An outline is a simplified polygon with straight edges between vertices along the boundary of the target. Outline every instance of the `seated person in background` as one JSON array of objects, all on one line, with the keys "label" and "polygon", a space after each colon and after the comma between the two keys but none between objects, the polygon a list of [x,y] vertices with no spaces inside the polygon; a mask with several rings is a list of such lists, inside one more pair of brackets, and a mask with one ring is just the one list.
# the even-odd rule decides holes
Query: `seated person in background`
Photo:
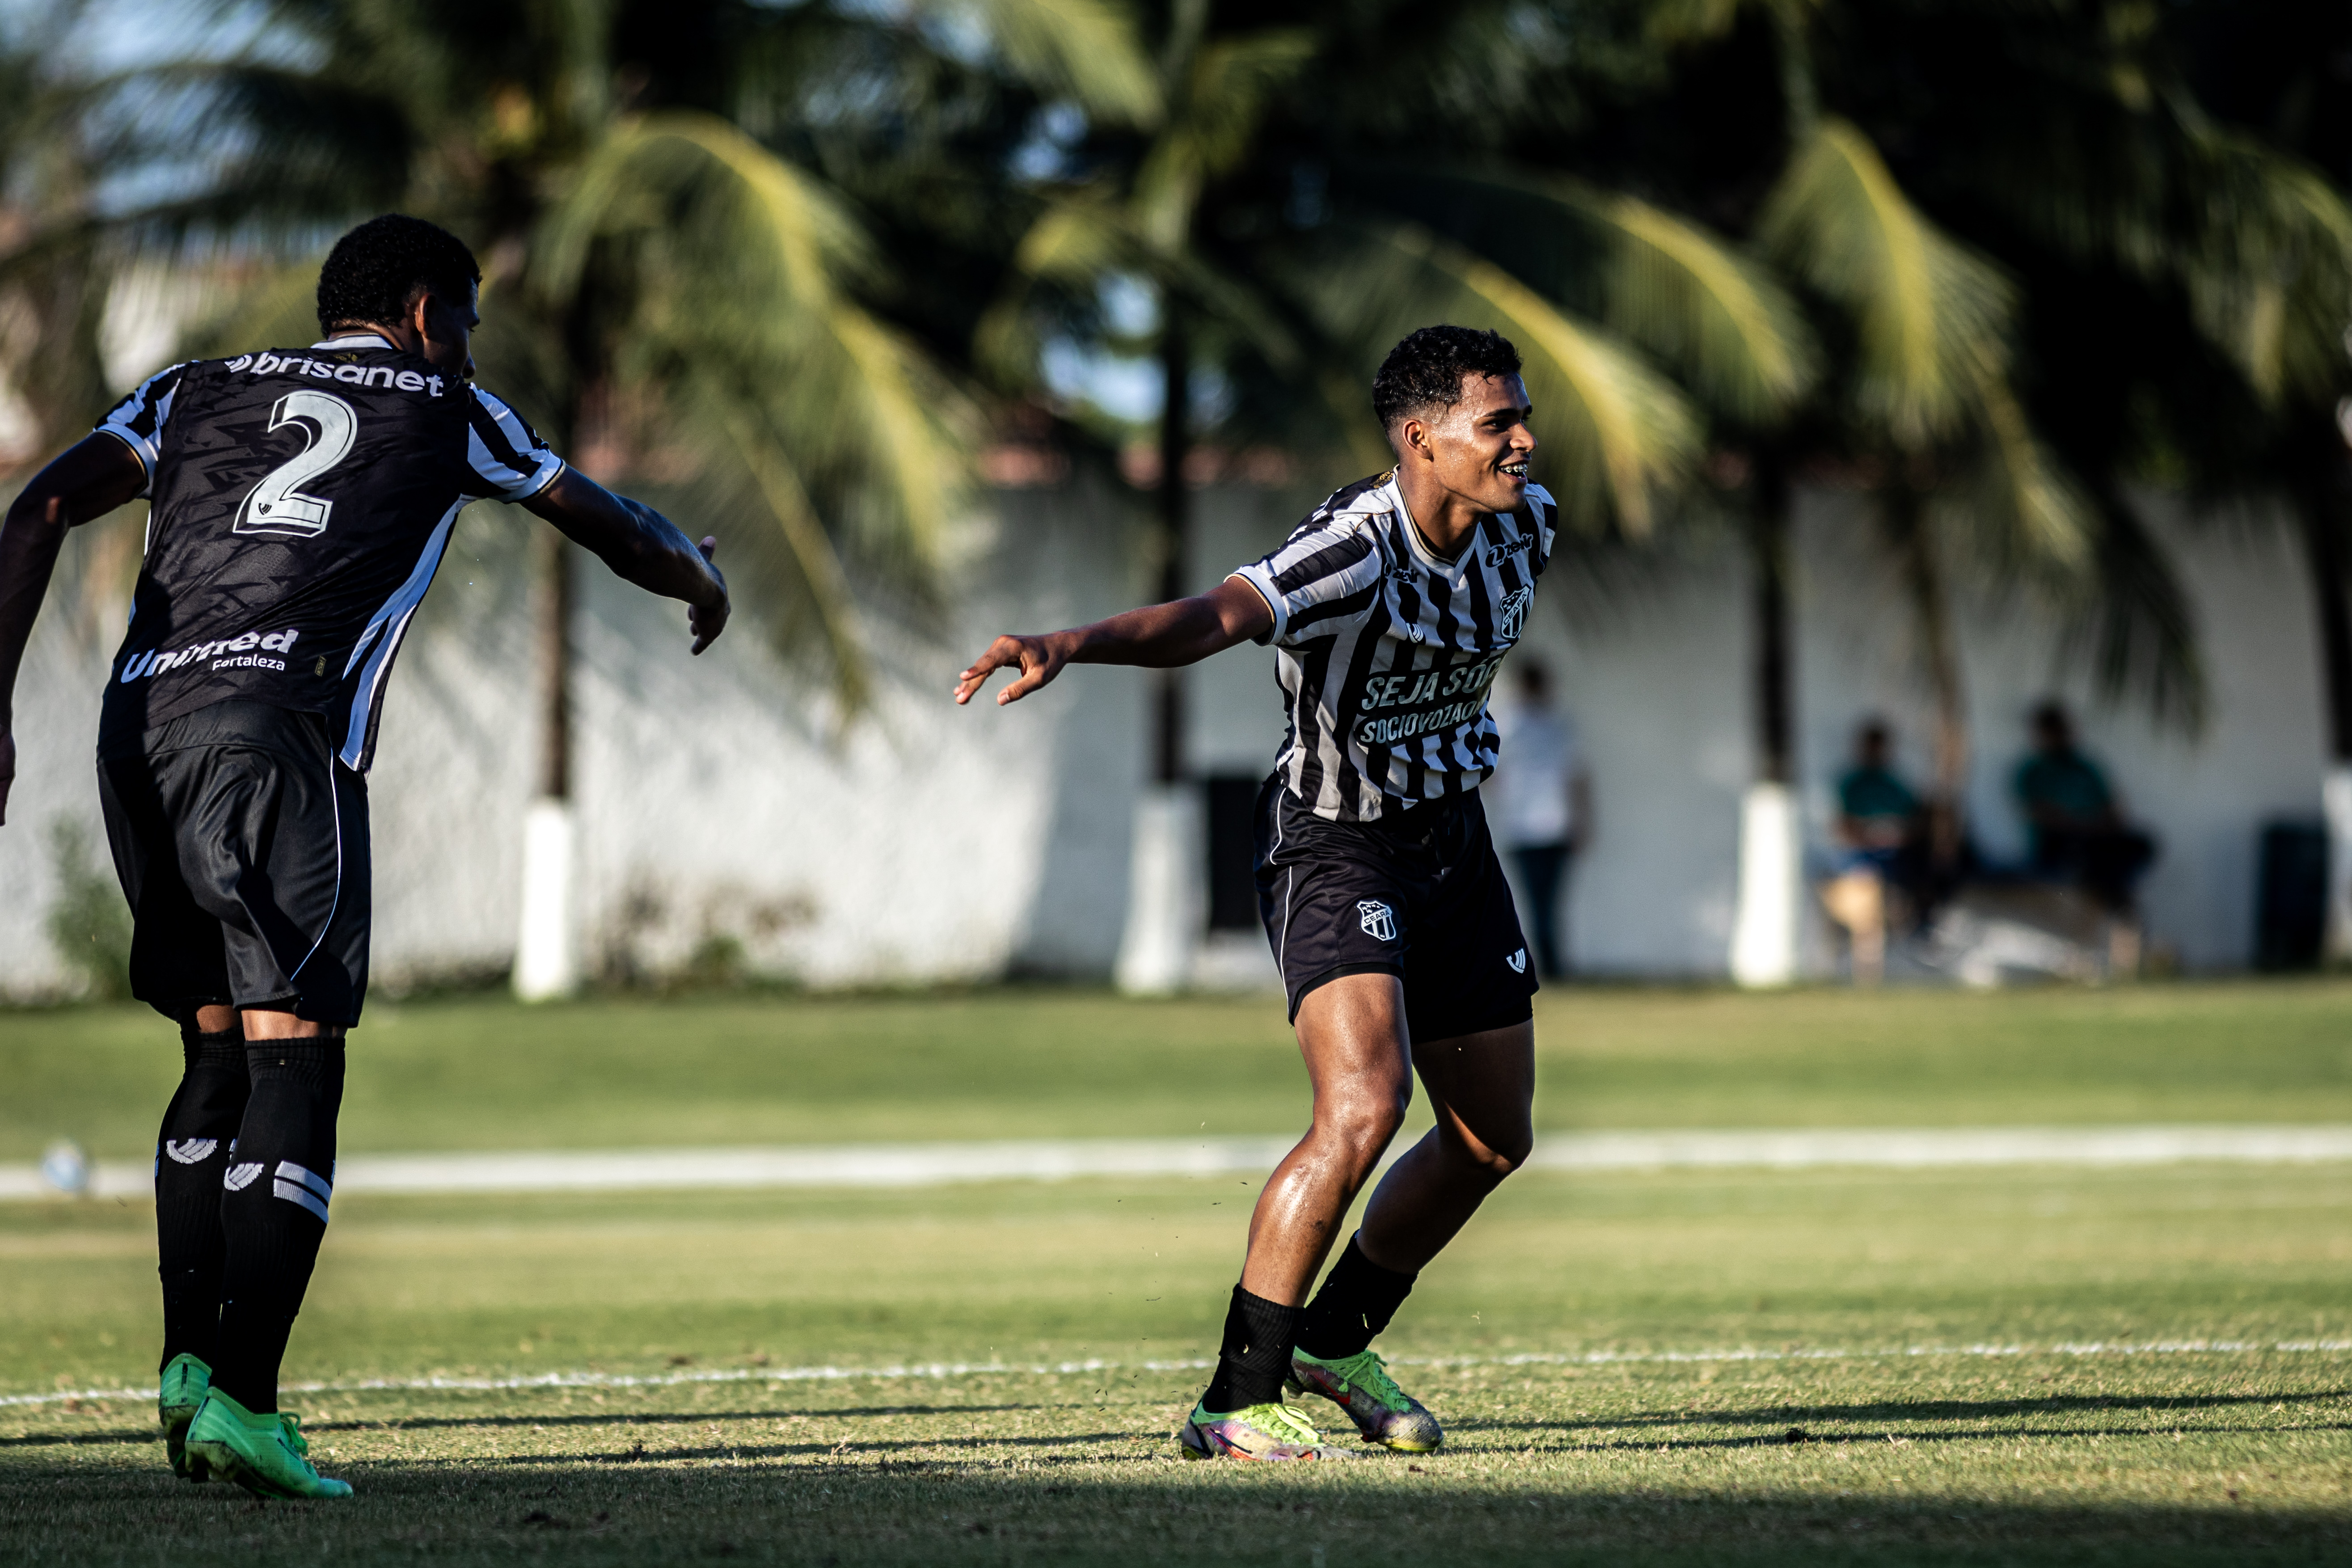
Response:
[{"label": "seated person in background", "polygon": [[1839,810],[1836,829],[1841,847],[1833,875],[1820,894],[1830,915],[1848,931],[1852,942],[1853,977],[1858,984],[1874,984],[1882,976],[1890,889],[1907,900],[1916,896],[1923,815],[1921,800],[1891,768],[1892,733],[1885,721],[1872,717],[1856,731],[1854,763],[1838,780]]},{"label": "seated person in background", "polygon": [[1492,818],[1498,844],[1511,856],[1528,893],[1534,950],[1542,978],[1556,978],[1566,973],[1559,915],[1563,885],[1570,864],[1589,840],[1592,814],[1590,784],[1574,724],[1549,704],[1548,671],[1540,663],[1530,661],[1517,666],[1519,701],[1502,715],[1501,742],[1496,780],[1501,810]]},{"label": "seated person in background", "polygon": [[2016,769],[2012,788],[2029,827],[2031,871],[2041,879],[2078,887],[2110,915],[2128,916],[2132,911],[2134,884],[2157,855],[2154,838],[2125,822],[2117,799],[2100,769],[2077,751],[2071,719],[2063,706],[2053,700],[2036,706],[2030,721],[2034,750]]}]

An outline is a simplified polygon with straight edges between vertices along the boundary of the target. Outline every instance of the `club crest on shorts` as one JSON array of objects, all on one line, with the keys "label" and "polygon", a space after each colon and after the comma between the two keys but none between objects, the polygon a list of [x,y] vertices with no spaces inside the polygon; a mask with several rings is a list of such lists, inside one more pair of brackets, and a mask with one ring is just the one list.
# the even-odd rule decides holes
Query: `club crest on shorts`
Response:
[{"label": "club crest on shorts", "polygon": [[1384,902],[1374,899],[1357,901],[1360,929],[1377,940],[1384,942],[1396,940],[1397,935],[1392,908]]},{"label": "club crest on shorts", "polygon": [[1506,962],[1514,973],[1525,973],[1527,962],[1526,951],[1523,946],[1508,957]]},{"label": "club crest on shorts", "polygon": [[217,1139],[205,1138],[179,1141],[166,1141],[164,1147],[166,1154],[174,1162],[184,1164],[195,1164],[209,1157],[219,1147]]},{"label": "club crest on shorts", "polygon": [[265,1167],[259,1163],[247,1163],[235,1165],[225,1174],[224,1184],[226,1189],[233,1192],[242,1190],[252,1184],[259,1175]]}]

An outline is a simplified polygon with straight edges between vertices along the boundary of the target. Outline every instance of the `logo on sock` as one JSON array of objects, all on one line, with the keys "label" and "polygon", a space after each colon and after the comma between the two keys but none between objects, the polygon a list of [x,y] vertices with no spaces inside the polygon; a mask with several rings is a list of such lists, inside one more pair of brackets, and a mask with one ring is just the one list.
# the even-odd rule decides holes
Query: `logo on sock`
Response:
[{"label": "logo on sock", "polygon": [[211,1156],[219,1146],[218,1140],[208,1138],[165,1142],[164,1150],[171,1160],[183,1164],[195,1164]]},{"label": "logo on sock", "polygon": [[329,1220],[329,1205],[331,1195],[331,1183],[325,1178],[290,1161],[281,1161],[277,1168],[272,1189],[275,1196],[293,1202],[311,1212],[323,1223]]},{"label": "logo on sock", "polygon": [[228,1191],[241,1191],[252,1184],[262,1173],[264,1166],[259,1163],[247,1163],[235,1165],[225,1174],[224,1184]]},{"label": "logo on sock", "polygon": [[1527,961],[1526,950],[1523,946],[1507,959],[1507,963],[1516,973],[1524,973]]},{"label": "logo on sock", "polygon": [[1383,901],[1373,900],[1357,901],[1360,927],[1363,931],[1382,942],[1394,941],[1397,936],[1392,909]]}]

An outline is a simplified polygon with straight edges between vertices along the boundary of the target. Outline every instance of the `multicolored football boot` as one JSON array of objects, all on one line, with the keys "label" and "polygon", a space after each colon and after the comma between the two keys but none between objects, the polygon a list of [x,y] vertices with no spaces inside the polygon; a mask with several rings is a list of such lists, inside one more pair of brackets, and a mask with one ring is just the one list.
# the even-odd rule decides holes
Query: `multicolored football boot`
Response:
[{"label": "multicolored football boot", "polygon": [[1296,1349],[1286,1389],[1290,1394],[1317,1394],[1341,1405],[1366,1441],[1407,1453],[1431,1453],[1444,1442],[1444,1432],[1431,1412],[1402,1390],[1386,1371],[1382,1357],[1368,1349],[1349,1357],[1325,1361]]},{"label": "multicolored football boot", "polygon": [[288,1413],[253,1414],[222,1391],[210,1390],[187,1433],[186,1448],[192,1463],[201,1458],[212,1475],[231,1480],[259,1497],[288,1499],[334,1499],[350,1496],[352,1489],[345,1481],[320,1477],[307,1458],[309,1444],[299,1431],[298,1416]]},{"label": "multicolored football boot", "polygon": [[1199,1405],[1177,1436],[1188,1459],[1228,1458],[1268,1461],[1349,1459],[1356,1456],[1328,1446],[1298,1410],[1280,1403],[1265,1403],[1222,1415],[1213,1414]]},{"label": "multicolored football boot", "polygon": [[208,1479],[208,1468],[201,1460],[190,1461],[185,1450],[186,1434],[209,1389],[210,1373],[208,1365],[194,1355],[183,1352],[167,1363],[161,1373],[158,1410],[173,1473],[182,1479],[199,1482]]}]

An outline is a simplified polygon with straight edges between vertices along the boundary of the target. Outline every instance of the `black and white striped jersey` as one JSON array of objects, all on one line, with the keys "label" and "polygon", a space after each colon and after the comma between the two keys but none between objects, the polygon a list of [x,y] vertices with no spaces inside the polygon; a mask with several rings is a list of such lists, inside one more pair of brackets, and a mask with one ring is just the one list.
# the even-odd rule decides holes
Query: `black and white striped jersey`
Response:
[{"label": "black and white striped jersey", "polygon": [[326,715],[342,763],[363,772],[372,761],[386,679],[408,625],[438,568],[458,511],[475,499],[526,500],[555,481],[565,465],[502,401],[371,333],[316,344],[177,364],[148,379],[96,427],[129,445],[146,470],[150,508],[144,560],[102,713],[101,752],[134,749],[142,732],[221,700],[240,699]]},{"label": "black and white striped jersey", "polygon": [[1414,527],[1393,472],[1343,487],[1315,510],[1277,551],[1234,574],[1257,589],[1273,611],[1273,626],[1262,640],[1278,649],[1278,679],[1288,703],[1288,731],[1276,767],[1289,790],[1318,816],[1339,821],[1377,820],[1393,801],[1402,806],[1472,791],[1495,769],[1499,737],[1485,700],[1503,657],[1518,639],[1555,539],[1555,505],[1548,490],[1529,484],[1523,511],[1485,517],[1456,560],[1437,558]]}]

